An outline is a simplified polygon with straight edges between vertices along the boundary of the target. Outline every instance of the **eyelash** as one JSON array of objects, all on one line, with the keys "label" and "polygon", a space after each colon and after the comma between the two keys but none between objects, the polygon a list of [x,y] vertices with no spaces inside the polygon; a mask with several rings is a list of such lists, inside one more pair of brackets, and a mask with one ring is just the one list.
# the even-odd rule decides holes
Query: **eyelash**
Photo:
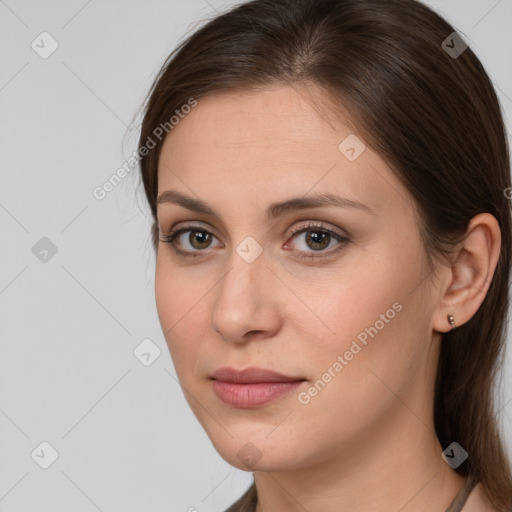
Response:
[{"label": "eyelash", "polygon": [[[340,243],[336,248],[325,251],[316,252],[305,254],[297,254],[298,257],[307,260],[326,258],[337,252],[350,241],[347,237],[341,235],[321,224],[311,222],[306,225],[300,227],[293,231],[289,236],[291,238],[308,231],[313,231],[319,233],[325,233],[331,236]],[[200,226],[189,225],[173,231],[161,236],[161,241],[172,245],[175,252],[179,257],[192,258],[202,257],[202,250],[188,251],[184,251],[176,247],[175,241],[177,237],[186,232],[190,231],[194,232],[207,233],[214,236],[212,233]],[[298,252],[303,253],[303,251]]]}]

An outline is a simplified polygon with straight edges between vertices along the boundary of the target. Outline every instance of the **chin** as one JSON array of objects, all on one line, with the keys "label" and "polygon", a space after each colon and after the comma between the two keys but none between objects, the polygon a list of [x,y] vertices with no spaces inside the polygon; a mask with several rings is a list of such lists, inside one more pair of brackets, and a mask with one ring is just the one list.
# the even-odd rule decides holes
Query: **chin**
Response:
[{"label": "chin", "polygon": [[302,443],[297,443],[290,435],[284,436],[279,436],[272,434],[269,438],[267,429],[263,432],[251,433],[249,428],[239,434],[231,427],[229,432],[234,436],[222,435],[222,439],[210,437],[212,444],[221,457],[232,466],[244,471],[282,471],[295,469],[300,466],[300,455],[298,451]]}]

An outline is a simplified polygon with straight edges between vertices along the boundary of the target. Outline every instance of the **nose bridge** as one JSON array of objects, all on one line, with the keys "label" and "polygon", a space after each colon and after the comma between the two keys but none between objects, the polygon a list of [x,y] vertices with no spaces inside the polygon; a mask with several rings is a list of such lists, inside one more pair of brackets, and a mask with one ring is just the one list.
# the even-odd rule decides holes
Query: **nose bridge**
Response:
[{"label": "nose bridge", "polygon": [[264,275],[268,270],[262,254],[253,260],[247,260],[244,255],[240,256],[239,252],[243,252],[244,247],[241,243],[240,246],[233,249],[229,262],[229,270],[220,283],[220,292],[217,298],[217,304],[224,302],[232,308],[235,308],[237,304],[245,308],[260,300],[260,292],[262,291],[257,289],[259,283],[260,285],[266,280]]},{"label": "nose bridge", "polygon": [[226,286],[234,286],[235,293],[243,293],[244,286],[248,294],[258,282],[265,280],[265,274],[269,271],[266,267],[267,263],[267,255],[264,250],[263,245],[252,236],[247,236],[237,244],[233,246],[231,254],[229,256],[229,266],[230,270],[226,277],[229,280],[225,282]]},{"label": "nose bridge", "polygon": [[234,340],[242,340],[244,334],[250,331],[258,331],[272,329],[273,316],[270,312],[272,305],[271,288],[267,285],[270,273],[261,245],[259,249],[252,240],[245,240],[234,248],[228,263],[228,270],[220,282],[212,313],[212,328],[221,334],[224,338]]}]

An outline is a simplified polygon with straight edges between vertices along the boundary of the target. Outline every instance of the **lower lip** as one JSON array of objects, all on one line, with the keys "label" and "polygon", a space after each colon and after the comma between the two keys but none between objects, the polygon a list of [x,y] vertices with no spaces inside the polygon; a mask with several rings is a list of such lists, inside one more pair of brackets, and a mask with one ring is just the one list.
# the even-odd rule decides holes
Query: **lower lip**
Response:
[{"label": "lower lip", "polygon": [[213,380],[213,388],[218,397],[224,402],[238,408],[255,408],[266,404],[290,392],[305,381],[258,383],[242,384]]}]

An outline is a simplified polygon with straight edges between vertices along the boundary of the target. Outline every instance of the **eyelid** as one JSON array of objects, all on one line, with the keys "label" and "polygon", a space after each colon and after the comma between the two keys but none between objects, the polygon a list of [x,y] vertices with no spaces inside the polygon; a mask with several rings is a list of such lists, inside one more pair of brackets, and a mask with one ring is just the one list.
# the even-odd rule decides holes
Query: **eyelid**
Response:
[{"label": "eyelid", "polygon": [[289,230],[286,235],[288,238],[310,229],[314,229],[315,228],[319,230],[324,231],[332,235],[342,238],[349,238],[348,232],[342,233],[337,230],[337,228],[333,228],[321,221],[306,221],[305,224],[300,225],[299,227],[295,227]]},{"label": "eyelid", "polygon": [[161,230],[159,236],[160,240],[173,246],[175,253],[185,255],[198,256],[202,253],[206,252],[209,248],[202,250],[198,250],[192,251],[179,249],[174,242],[178,238],[187,232],[192,232],[194,231],[208,233],[220,243],[220,247],[224,247],[224,245],[219,238],[210,228],[206,228],[198,224],[185,224],[182,226],[179,224],[163,232]]},{"label": "eyelid", "polygon": [[[334,247],[326,250],[318,251],[305,251],[295,250],[295,257],[305,260],[316,260],[327,259],[336,254],[351,240],[349,235],[340,233],[334,229],[329,227],[320,221],[308,221],[307,223],[294,229],[286,236],[290,238],[294,238],[303,233],[310,231],[316,231],[328,233],[332,237],[339,243]],[[288,245],[288,241],[285,246],[286,247]]]},{"label": "eyelid", "polygon": [[[308,220],[300,226],[292,228],[287,231],[285,235],[288,238],[297,234],[306,228],[318,228],[326,231],[333,235],[345,238],[351,238],[351,235],[345,229],[343,233],[337,231],[338,228],[333,228],[321,221],[314,221]],[[183,229],[192,230],[199,228],[204,231],[210,233],[219,238],[212,230],[211,226],[208,225],[202,226],[200,221],[193,221],[195,224],[191,224],[184,221],[183,223],[179,223],[165,231],[158,225],[160,235],[163,231],[167,237],[174,233],[175,234]]]},{"label": "eyelid", "polygon": [[[350,241],[350,235],[341,233],[325,224],[321,221],[307,221],[306,223],[292,229],[286,234],[287,240],[285,246],[286,248],[289,239],[305,232],[316,230],[325,232],[336,239],[338,244],[333,248],[327,250],[317,251],[303,251],[297,250],[293,251],[299,258],[306,259],[318,259],[327,258],[337,252]],[[196,231],[208,233],[214,237],[221,243],[221,247],[225,246],[216,235],[209,228],[205,228],[196,221],[194,223],[174,226],[161,236],[161,241],[172,245],[175,253],[183,257],[190,257],[192,258],[201,257],[203,253],[207,253],[209,248],[202,250],[182,250],[173,242],[184,233],[191,231]]]}]

